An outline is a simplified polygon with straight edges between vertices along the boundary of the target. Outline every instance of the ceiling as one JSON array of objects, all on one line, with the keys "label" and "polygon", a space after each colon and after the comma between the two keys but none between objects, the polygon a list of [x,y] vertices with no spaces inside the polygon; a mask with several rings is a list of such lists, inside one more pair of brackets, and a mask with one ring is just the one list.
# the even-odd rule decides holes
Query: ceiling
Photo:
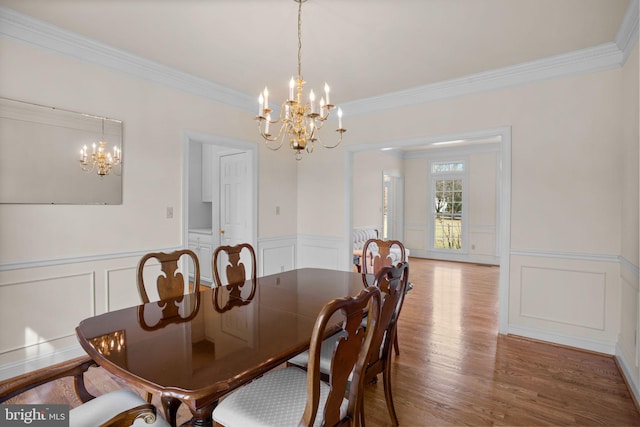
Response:
[{"label": "ceiling", "polygon": [[[302,72],[308,87],[321,91],[325,81],[331,85],[331,101],[337,104],[389,93],[595,46],[614,41],[631,0],[307,0],[302,7]],[[256,97],[265,85],[269,86],[272,101],[277,102],[287,96],[289,78],[296,73],[297,45],[297,3],[291,0],[0,0],[0,5],[125,51],[192,74]]]}]

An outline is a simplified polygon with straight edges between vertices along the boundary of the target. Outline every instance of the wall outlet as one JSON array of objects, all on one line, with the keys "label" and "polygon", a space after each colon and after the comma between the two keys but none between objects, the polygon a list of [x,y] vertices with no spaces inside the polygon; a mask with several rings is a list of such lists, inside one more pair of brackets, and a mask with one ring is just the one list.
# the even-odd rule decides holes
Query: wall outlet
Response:
[{"label": "wall outlet", "polygon": [[167,207],[166,210],[166,218],[169,219],[173,218],[173,207]]}]

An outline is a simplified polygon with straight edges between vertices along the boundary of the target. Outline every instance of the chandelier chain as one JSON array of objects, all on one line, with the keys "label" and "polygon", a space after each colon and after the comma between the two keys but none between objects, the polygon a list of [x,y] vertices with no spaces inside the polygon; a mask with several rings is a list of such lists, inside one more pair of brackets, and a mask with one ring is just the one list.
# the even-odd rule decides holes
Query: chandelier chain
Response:
[{"label": "chandelier chain", "polygon": [[302,81],[301,66],[301,53],[302,49],[301,32],[301,23],[302,17],[301,13],[302,9],[302,2],[301,0],[299,1],[298,14],[298,68],[298,79]]}]

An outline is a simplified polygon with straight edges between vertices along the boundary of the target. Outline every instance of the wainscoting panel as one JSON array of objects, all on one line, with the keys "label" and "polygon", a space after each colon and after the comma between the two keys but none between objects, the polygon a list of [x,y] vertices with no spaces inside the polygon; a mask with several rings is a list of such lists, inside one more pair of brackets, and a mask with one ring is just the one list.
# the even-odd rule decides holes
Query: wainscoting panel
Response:
[{"label": "wainscoting panel", "polygon": [[615,344],[620,325],[619,310],[620,298],[619,275],[620,269],[619,264],[614,257],[571,254],[516,253],[512,252],[510,273],[509,320],[509,332],[534,338],[611,354],[615,353]]},{"label": "wainscoting panel", "polygon": [[112,311],[141,304],[142,300],[138,290],[136,272],[137,274],[137,264],[131,266],[111,269],[106,271],[105,296],[105,301],[104,312]]},{"label": "wainscoting panel", "polygon": [[[112,310],[139,304],[135,274],[137,262],[144,253],[127,253],[74,259],[41,261],[16,265],[0,265],[0,364],[0,379],[4,379],[80,356],[86,353],[79,346],[74,329],[83,319]],[[157,251],[168,251],[173,249],[160,249]]]},{"label": "wainscoting panel", "polygon": [[298,263],[297,268],[323,268],[343,270],[350,270],[353,260],[351,256],[344,252],[347,242],[342,237],[313,236],[305,235],[298,237],[298,244],[297,257]]},{"label": "wainscoting panel", "polygon": [[477,257],[486,257],[495,260],[497,259],[496,248],[496,232],[495,227],[476,227],[472,225],[469,228],[468,237],[469,241],[467,246],[469,251],[470,256]]},{"label": "wainscoting panel", "polygon": [[617,344],[616,353],[617,359],[637,401],[640,401],[640,353],[638,347],[638,338],[640,322],[639,304],[640,292],[640,273],[638,267],[633,264],[628,260],[622,259],[621,266],[621,311],[620,315],[621,319],[620,331]]},{"label": "wainscoting panel", "polygon": [[52,277],[45,279],[2,284],[0,288],[0,322],[3,326],[0,330],[0,353],[5,353],[63,338],[73,334],[74,329],[81,320],[93,315],[94,276],[91,272],[78,273],[80,274]]},{"label": "wainscoting panel", "polygon": [[603,331],[604,329],[605,297],[605,281],[606,277],[604,273],[592,273],[576,271],[522,266],[521,272],[521,289],[520,308],[519,312],[521,316],[568,324]]},{"label": "wainscoting panel", "polygon": [[258,275],[261,276],[273,274],[294,269],[296,265],[296,256],[297,240],[295,236],[287,236],[287,237],[260,239],[258,246],[257,257],[258,267]]},{"label": "wainscoting panel", "polygon": [[427,233],[427,228],[426,224],[420,224],[415,223],[411,224],[405,224],[404,235],[404,243],[405,247],[410,249],[411,255],[420,256],[425,256],[428,254]]}]

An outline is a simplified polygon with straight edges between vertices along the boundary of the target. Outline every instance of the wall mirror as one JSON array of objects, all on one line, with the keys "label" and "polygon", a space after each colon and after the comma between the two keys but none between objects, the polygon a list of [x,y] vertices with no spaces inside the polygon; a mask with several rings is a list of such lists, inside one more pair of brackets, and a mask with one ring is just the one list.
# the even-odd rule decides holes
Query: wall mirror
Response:
[{"label": "wall mirror", "polygon": [[82,148],[86,145],[90,160],[94,144],[104,141],[109,154],[120,153],[122,148],[122,121],[4,98],[0,98],[0,203],[27,204],[122,204],[122,164],[112,160],[114,165],[107,175],[98,175],[97,168],[81,167]]}]

